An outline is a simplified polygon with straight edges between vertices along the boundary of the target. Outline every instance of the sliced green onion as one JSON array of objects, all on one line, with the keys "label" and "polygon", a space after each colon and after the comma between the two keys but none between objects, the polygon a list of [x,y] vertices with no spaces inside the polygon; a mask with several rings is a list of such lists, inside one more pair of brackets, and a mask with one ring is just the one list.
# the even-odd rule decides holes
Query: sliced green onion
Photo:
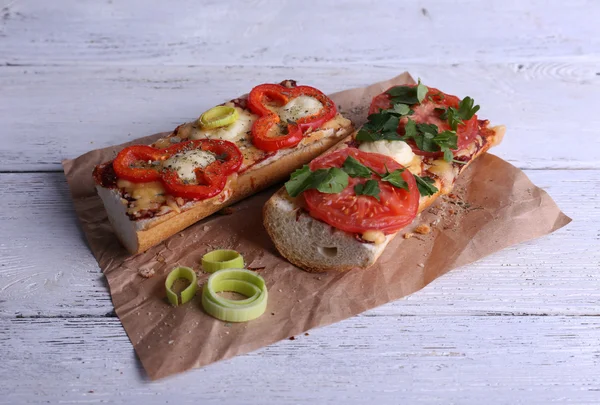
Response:
[{"label": "sliced green onion", "polygon": [[229,268],[236,268],[240,269],[244,267],[244,261],[242,256],[237,251],[225,249],[218,249],[204,255],[202,259],[202,264],[203,268],[206,272],[213,273],[216,271]]},{"label": "sliced green onion", "polygon": [[[165,282],[167,297],[170,303],[175,306],[184,304],[193,298],[197,290],[197,276],[193,269],[184,266],[174,268],[168,275]],[[185,279],[189,281],[190,285],[180,293],[181,299],[179,303],[178,294],[171,289],[177,279]]]},{"label": "sliced green onion", "polygon": [[[244,269],[224,269],[218,271],[211,275],[203,287],[202,298],[202,305],[205,311],[210,315],[223,321],[232,322],[244,322],[255,319],[262,315],[266,309],[268,297],[268,292],[263,278],[255,272]],[[221,297],[217,293],[225,291],[236,292],[249,298],[242,300],[234,300]]]},{"label": "sliced green onion", "polygon": [[226,126],[231,124],[235,122],[238,118],[239,114],[236,108],[228,106],[218,106],[210,109],[202,114],[198,120],[200,124],[203,129],[211,129]]}]

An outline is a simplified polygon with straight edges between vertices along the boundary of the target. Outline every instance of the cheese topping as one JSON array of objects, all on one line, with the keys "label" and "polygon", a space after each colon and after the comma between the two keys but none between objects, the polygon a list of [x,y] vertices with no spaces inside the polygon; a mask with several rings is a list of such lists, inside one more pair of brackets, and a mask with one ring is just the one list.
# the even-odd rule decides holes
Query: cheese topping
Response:
[{"label": "cheese topping", "polygon": [[172,156],[168,159],[164,161],[163,166],[170,169],[176,170],[180,178],[185,182],[195,182],[196,178],[195,169],[200,168],[204,168],[216,160],[214,154],[197,149],[179,153]]},{"label": "cheese topping", "polygon": [[400,141],[378,140],[380,141],[368,142],[363,142],[359,147],[359,149],[366,152],[377,153],[391,157],[403,166],[409,166],[413,160],[414,154],[410,146],[405,141]]},{"label": "cheese topping", "polygon": [[159,182],[133,183],[122,179],[117,180],[117,186],[125,191],[134,201],[129,202],[127,212],[133,215],[144,210],[150,210],[158,208],[166,201],[164,186]]},{"label": "cheese topping", "polygon": [[438,176],[442,184],[442,193],[447,194],[452,190],[453,183],[456,175],[455,170],[451,164],[441,159],[432,161],[428,171]]},{"label": "cheese topping", "polygon": [[315,114],[323,108],[323,104],[315,98],[307,96],[300,96],[291,100],[285,105],[278,109],[277,113],[279,114],[281,122],[291,121],[295,122],[304,117]]},{"label": "cheese topping", "polygon": [[246,110],[236,106],[235,108],[238,113],[238,119],[231,124],[223,127],[212,129],[200,129],[192,133],[191,139],[202,139],[206,138],[215,139],[220,139],[234,142],[247,134],[251,129],[253,124],[257,117],[257,116]]}]

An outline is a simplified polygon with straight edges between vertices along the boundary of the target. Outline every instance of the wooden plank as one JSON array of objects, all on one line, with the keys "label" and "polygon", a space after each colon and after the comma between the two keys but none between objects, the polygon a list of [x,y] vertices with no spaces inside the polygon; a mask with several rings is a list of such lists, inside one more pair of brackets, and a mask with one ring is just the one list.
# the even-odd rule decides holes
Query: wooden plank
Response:
[{"label": "wooden plank", "polygon": [[[180,123],[194,119],[207,108],[246,91],[256,83],[294,78],[319,87],[328,92],[363,85],[392,77],[405,69],[432,85],[463,96],[471,94],[482,106],[482,115],[493,122],[507,124],[508,132],[503,144],[495,149],[496,153],[521,168],[600,168],[596,151],[600,149],[600,139],[594,129],[600,127],[600,116],[593,111],[600,91],[600,60],[593,62],[559,62],[443,65],[409,64],[403,63],[393,67],[377,66],[311,68],[251,67],[212,67],[208,66],[176,67],[0,67],[0,120],[3,124],[0,134],[0,171],[60,170],[60,159],[75,157],[92,149],[120,143],[155,132],[171,130]],[[575,122],[576,134],[567,126]]]},{"label": "wooden plank", "polygon": [[[599,315],[600,279],[597,274],[600,262],[600,236],[597,225],[600,221],[598,194],[600,187],[600,171],[575,171],[541,170],[527,172],[534,182],[547,190],[567,214],[575,218],[572,223],[552,235],[501,251],[472,265],[459,269],[437,280],[422,291],[410,297],[374,310],[372,314],[404,315],[509,314],[576,314]],[[0,316],[102,316],[113,311],[105,282],[78,229],[64,177],[58,173],[33,173],[29,174],[0,174],[0,196],[7,209],[0,211]]]},{"label": "wooden plank", "polygon": [[558,403],[597,404],[600,397],[600,318],[571,316],[528,317],[424,316],[357,317],[298,337],[293,341],[286,340],[248,355],[241,356],[164,380],[149,383],[117,318],[99,319],[0,319],[0,370],[4,375],[0,380],[1,402],[25,404],[42,402],[57,403],[133,403],[160,404],[167,403],[235,404],[249,401],[265,404],[319,403],[324,404],[365,404],[365,397],[374,403],[548,404]]},{"label": "wooden plank", "polygon": [[572,0],[567,8],[562,1],[509,2],[498,0],[482,2],[473,0],[450,4],[442,0],[429,0],[421,2],[399,2],[392,0],[347,1],[343,3],[309,0],[301,2],[268,0],[217,2],[203,2],[202,7],[194,0],[178,1],[176,6],[164,1],[132,1],[126,2],[64,0],[60,2],[6,1],[0,15],[0,63],[35,64],[105,63],[122,64],[195,64],[326,65],[378,63],[405,63],[409,61],[452,62],[469,60],[500,61],[546,57],[575,57],[588,54],[598,54],[600,44],[595,25],[600,18],[600,4],[587,0]]}]

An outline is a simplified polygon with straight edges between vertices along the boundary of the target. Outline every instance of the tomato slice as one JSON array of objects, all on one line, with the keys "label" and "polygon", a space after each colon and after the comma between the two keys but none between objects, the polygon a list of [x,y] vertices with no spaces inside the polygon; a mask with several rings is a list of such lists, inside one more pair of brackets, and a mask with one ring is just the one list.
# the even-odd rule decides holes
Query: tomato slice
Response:
[{"label": "tomato slice", "polygon": [[[442,111],[435,109],[446,109],[449,107],[458,108],[460,100],[458,97],[444,93],[437,89],[430,87],[424,100],[419,104],[412,105],[411,108],[414,112],[409,118],[418,123],[435,124],[440,132],[451,129],[447,121],[440,118]],[[478,133],[477,117],[475,114],[471,119],[458,126],[457,131],[457,150],[463,149],[475,140]],[[388,109],[391,107],[390,96],[385,92],[380,94],[373,99],[369,109],[369,114],[378,113],[380,109]],[[443,152],[428,152],[420,150],[413,141],[408,141],[415,154],[428,157],[438,157],[443,156]],[[398,130],[399,134],[403,135],[405,126],[408,118],[403,118],[400,122]]]},{"label": "tomato slice", "polygon": [[[380,190],[380,201],[370,196],[363,195],[357,196],[354,190],[354,186],[359,183],[365,183],[369,178],[349,178],[349,185],[339,194],[326,194],[313,189],[308,190],[303,193],[310,215],[336,228],[353,233],[362,233],[368,230],[378,230],[388,234],[396,232],[412,222],[417,214],[420,195],[414,178],[409,171],[405,170],[402,174],[402,178],[407,182],[409,191],[394,187],[390,183],[382,181],[379,176],[374,175],[370,178],[378,182]],[[386,172],[386,167],[390,172],[404,168],[393,159],[381,154],[364,152],[354,148],[347,148],[324,155],[314,160],[309,164],[312,171],[322,168],[341,167],[348,156],[352,156],[366,166],[382,174]]]}]

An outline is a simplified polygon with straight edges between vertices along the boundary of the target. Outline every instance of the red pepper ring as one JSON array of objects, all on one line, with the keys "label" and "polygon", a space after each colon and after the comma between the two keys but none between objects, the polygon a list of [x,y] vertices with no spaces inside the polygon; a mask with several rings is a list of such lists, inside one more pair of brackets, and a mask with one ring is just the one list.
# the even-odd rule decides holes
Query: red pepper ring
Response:
[{"label": "red pepper ring", "polygon": [[[212,197],[220,193],[225,187],[228,175],[237,171],[243,163],[243,155],[235,144],[224,140],[203,139],[182,142],[165,149],[159,149],[144,145],[136,145],[123,149],[117,156],[113,162],[113,167],[117,177],[137,183],[141,183],[160,180],[170,194],[181,198],[200,200]],[[198,168],[194,171],[199,184],[185,184],[179,177],[176,171],[163,169],[162,166],[148,167],[137,165],[141,161],[163,161],[174,155],[195,149],[199,149],[216,154],[216,160],[203,169]]]},{"label": "red pepper ring", "polygon": [[[276,84],[264,84],[254,87],[251,91],[248,98],[248,108],[259,117],[252,126],[252,141],[257,148],[267,151],[274,151],[295,146],[302,140],[303,133],[311,129],[315,129],[331,119],[338,113],[334,102],[319,90],[308,86],[299,86],[291,88]],[[324,107],[317,113],[298,119],[297,123],[287,123],[287,135],[277,136],[269,136],[270,129],[280,122],[280,116],[265,106],[265,101],[275,101],[283,105],[287,104],[290,100],[301,96],[315,97]]]},{"label": "red pepper ring", "polygon": [[170,170],[165,171],[162,176],[162,180],[165,187],[169,194],[184,198],[190,200],[202,200],[216,196],[225,188],[227,177],[220,171],[218,163],[214,162],[208,166],[203,170],[199,168],[195,169],[195,172],[198,184],[186,184],[182,182],[176,171]]},{"label": "red pepper ring", "polygon": [[135,164],[141,161],[145,163],[161,160],[164,151],[145,145],[135,145],[123,149],[116,157],[113,162],[113,167],[117,177],[134,182],[148,182],[155,181],[160,179],[160,173],[154,168],[140,166]]},{"label": "red pepper ring", "polygon": [[198,140],[192,140],[178,143],[166,149],[162,150],[165,160],[174,155],[191,150],[198,149],[212,153],[217,156],[217,161],[213,164],[218,164],[220,173],[226,176],[232,173],[237,172],[243,162],[243,155],[237,146],[233,143],[229,141],[214,139],[202,139]]}]

